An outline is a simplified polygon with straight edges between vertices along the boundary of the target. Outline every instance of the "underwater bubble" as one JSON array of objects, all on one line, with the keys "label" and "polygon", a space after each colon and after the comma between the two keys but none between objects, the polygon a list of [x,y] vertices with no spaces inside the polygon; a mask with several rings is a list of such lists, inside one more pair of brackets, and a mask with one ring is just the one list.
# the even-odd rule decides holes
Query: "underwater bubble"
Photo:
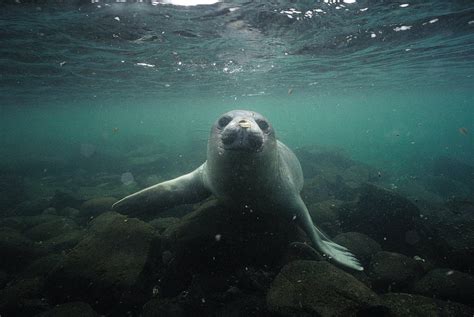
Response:
[{"label": "underwater bubble", "polygon": [[221,234],[216,234],[215,236],[215,240],[218,242],[221,240],[222,236]]},{"label": "underwater bubble", "polygon": [[81,144],[80,152],[82,156],[86,157],[87,158],[91,157],[96,151],[96,147],[94,145],[90,144]]},{"label": "underwater bubble", "polygon": [[134,181],[134,177],[132,173],[128,172],[121,174],[121,182],[125,185],[129,185],[133,183]]}]

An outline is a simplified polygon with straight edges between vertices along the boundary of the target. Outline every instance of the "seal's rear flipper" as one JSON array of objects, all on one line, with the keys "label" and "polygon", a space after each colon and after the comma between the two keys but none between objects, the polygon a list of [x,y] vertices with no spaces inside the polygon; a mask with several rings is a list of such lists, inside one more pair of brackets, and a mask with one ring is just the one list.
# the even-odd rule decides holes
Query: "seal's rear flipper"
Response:
[{"label": "seal's rear flipper", "polygon": [[195,203],[205,199],[211,195],[211,193],[204,184],[203,179],[203,174],[206,164],[206,162],[197,169],[190,173],[168,181],[163,182],[140,191],[124,198],[113,204],[112,209],[125,214],[133,216],[153,212],[159,212],[177,205]]},{"label": "seal's rear flipper", "polygon": [[295,202],[297,206],[296,212],[299,223],[310,239],[315,248],[328,258],[328,260],[335,263],[354,270],[363,271],[363,267],[355,256],[346,248],[332,241],[321,231],[314,225],[307,209],[303,201],[300,198]]}]

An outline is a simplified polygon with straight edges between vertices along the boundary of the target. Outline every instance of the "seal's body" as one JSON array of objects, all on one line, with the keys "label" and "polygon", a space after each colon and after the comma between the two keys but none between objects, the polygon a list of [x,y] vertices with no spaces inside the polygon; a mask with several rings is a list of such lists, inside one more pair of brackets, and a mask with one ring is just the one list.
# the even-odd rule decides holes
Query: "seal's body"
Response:
[{"label": "seal's body", "polygon": [[300,192],[303,186],[303,175],[299,161],[291,150],[282,143],[276,140],[275,133],[269,122],[261,115],[252,111],[234,110],[222,115],[212,127],[207,150],[207,161],[193,172],[148,188],[126,197],[114,204],[112,208],[125,213],[140,212],[151,209],[157,210],[185,203],[195,203],[213,195],[223,202],[255,210],[277,213],[291,221],[296,221],[309,237],[314,247],[335,263],[357,270],[363,270],[357,259],[344,247],[333,242],[314,225],[307,209],[300,196]]}]

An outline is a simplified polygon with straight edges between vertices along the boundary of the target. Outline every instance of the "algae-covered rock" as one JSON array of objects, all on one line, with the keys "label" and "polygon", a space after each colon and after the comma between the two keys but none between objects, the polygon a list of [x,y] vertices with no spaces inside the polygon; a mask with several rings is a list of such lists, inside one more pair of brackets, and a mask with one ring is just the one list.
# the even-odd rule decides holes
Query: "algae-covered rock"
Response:
[{"label": "algae-covered rock", "polygon": [[388,310],[385,316],[392,317],[416,316],[423,317],[441,316],[448,317],[471,317],[474,313],[474,308],[458,303],[439,300],[418,295],[403,293],[388,293],[381,296],[382,304]]},{"label": "algae-covered rock", "polygon": [[79,300],[87,302],[101,310],[107,311],[113,308],[133,305],[143,300],[144,292],[148,291],[147,281],[144,275],[148,263],[153,262],[150,255],[154,252],[153,248],[157,238],[154,229],[146,223],[134,218],[130,219],[122,215],[112,212],[106,212],[93,221],[84,238],[66,256],[63,262],[50,275],[47,280],[49,295],[54,302],[59,302]]},{"label": "algae-covered rock", "polygon": [[164,232],[167,228],[178,223],[179,222],[179,218],[173,217],[162,217],[154,219],[148,222],[151,225],[160,233]]},{"label": "algae-covered rock", "polygon": [[163,250],[174,255],[172,261],[166,261],[172,264],[162,280],[164,292],[169,296],[174,296],[185,288],[190,282],[193,275],[197,273],[213,274],[217,272],[225,272],[230,273],[242,267],[253,266],[257,268],[267,266],[271,267],[280,262],[290,243],[295,241],[298,237],[296,224],[290,222],[286,219],[281,219],[273,215],[253,210],[233,208],[223,205],[216,201],[210,201],[205,203],[195,211],[181,218],[179,222],[168,227],[163,234]]},{"label": "algae-covered rock", "polygon": [[47,303],[42,299],[44,296],[44,277],[35,277],[33,278],[27,278],[15,280],[2,290],[0,290],[0,315],[9,316],[30,316],[41,312],[47,309]]},{"label": "algae-covered rock", "polygon": [[98,198],[93,198],[86,201],[82,204],[80,209],[81,209],[83,217],[84,216],[96,216],[107,211],[111,210],[112,205],[117,201],[117,199],[113,197],[96,197]]},{"label": "algae-covered rock", "polygon": [[339,216],[341,221],[341,225],[344,231],[352,231],[364,233],[378,242],[384,250],[406,253],[407,254],[414,253],[416,244],[424,242],[427,238],[424,235],[423,231],[418,222],[420,217],[420,211],[412,202],[394,192],[370,184],[366,184],[361,188],[359,198],[357,202],[345,205],[339,209]]},{"label": "algae-covered rock", "polygon": [[361,262],[365,267],[369,263],[373,255],[382,250],[379,243],[364,234],[356,232],[345,232],[347,233],[342,233],[336,236],[333,240],[337,243],[349,249]]},{"label": "algae-covered rock", "polygon": [[474,276],[454,270],[437,268],[439,269],[433,269],[416,282],[413,288],[413,292],[427,296],[435,297],[441,299],[450,300],[471,305],[474,303]]},{"label": "algae-covered rock", "polygon": [[35,317],[98,317],[99,315],[93,309],[89,304],[82,302],[70,302],[62,304],[57,306],[52,309],[42,313]]},{"label": "algae-covered rock", "polygon": [[73,221],[67,218],[58,217],[48,221],[43,222],[29,229],[24,232],[25,236],[35,241],[42,241],[47,240],[66,233],[72,230],[76,230],[78,227]]},{"label": "algae-covered rock", "polygon": [[411,285],[425,273],[422,262],[413,259],[401,254],[383,251],[381,251],[373,256],[369,267],[369,273],[374,289],[383,292],[407,290]]},{"label": "algae-covered rock", "polygon": [[5,227],[0,227],[0,268],[8,272],[17,272],[36,259],[44,255],[47,251],[42,246],[26,238],[18,231],[14,229]]},{"label": "algae-covered rock", "polygon": [[319,262],[313,261],[294,261],[284,267],[274,280],[267,295],[267,304],[270,311],[281,314],[295,314],[304,312],[318,316],[355,316],[360,311],[366,310],[379,304],[378,296],[362,283],[349,274],[324,261]]}]

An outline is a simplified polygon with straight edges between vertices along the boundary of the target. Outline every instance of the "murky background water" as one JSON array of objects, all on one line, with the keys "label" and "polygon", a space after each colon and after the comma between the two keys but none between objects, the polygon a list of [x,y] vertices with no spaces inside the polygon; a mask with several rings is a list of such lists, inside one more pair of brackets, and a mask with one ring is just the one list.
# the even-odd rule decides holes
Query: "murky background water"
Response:
[{"label": "murky background water", "polygon": [[[430,259],[435,267],[448,267],[472,274],[474,163],[474,7],[471,1],[225,1],[207,5],[185,6],[161,2],[117,3],[110,1],[16,1],[4,1],[0,8],[0,211],[3,250],[16,250],[4,241],[25,235],[28,243],[42,243],[53,236],[36,235],[28,231],[38,223],[72,219],[63,233],[70,238],[53,243],[54,255],[64,256],[79,244],[90,221],[105,211],[113,200],[139,189],[192,170],[205,160],[207,139],[210,127],[220,114],[233,109],[250,109],[261,113],[271,121],[279,138],[300,156],[307,181],[305,201],[318,204],[314,209],[338,208],[339,220],[345,219],[341,202],[352,202],[367,196],[376,200],[383,196],[363,186],[368,182],[400,195],[411,200],[428,229],[406,229],[410,236],[445,239],[410,250],[384,245],[384,237],[371,236],[362,223],[359,227],[329,225],[323,228],[333,235],[349,231],[362,232],[381,243],[384,250]],[[40,312],[71,299],[86,301],[101,313],[110,313],[111,309],[79,296],[59,299],[51,294],[40,304],[26,304],[20,309],[12,303],[19,298],[43,298],[53,287],[40,288],[35,284],[40,295],[13,294],[10,302],[0,302],[0,311]],[[5,295],[22,288],[25,272],[32,272],[14,261],[0,268],[0,285]],[[92,199],[111,196],[112,200],[99,201],[97,210],[84,203]],[[470,298],[443,295],[439,297],[469,304]],[[33,251],[20,262],[28,264],[40,256]],[[133,299],[133,312],[141,311],[142,300]],[[77,211],[62,212],[66,206]],[[433,250],[445,250],[435,257]],[[183,215],[188,208],[171,216]],[[413,292],[403,286],[400,291]],[[15,259],[15,251],[7,256]]]}]

